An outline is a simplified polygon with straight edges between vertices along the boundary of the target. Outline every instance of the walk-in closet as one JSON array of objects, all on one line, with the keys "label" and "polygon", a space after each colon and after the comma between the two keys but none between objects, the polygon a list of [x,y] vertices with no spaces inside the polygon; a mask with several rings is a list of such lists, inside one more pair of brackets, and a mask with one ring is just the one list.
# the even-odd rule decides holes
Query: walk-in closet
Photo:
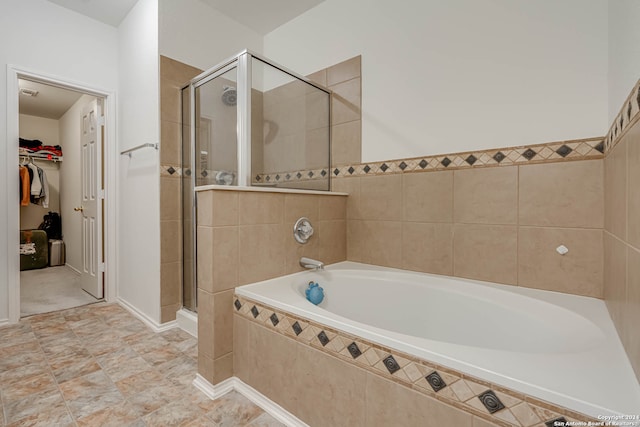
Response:
[{"label": "walk-in closet", "polygon": [[83,288],[83,267],[86,263],[83,252],[83,230],[86,220],[83,214],[82,194],[83,188],[83,170],[84,134],[90,125],[88,117],[84,112],[93,105],[99,106],[100,100],[85,94],[32,81],[20,80],[19,113],[19,160],[20,188],[15,191],[20,195],[16,199],[20,205],[20,311],[22,317],[94,303],[102,298],[101,294],[93,295]]}]

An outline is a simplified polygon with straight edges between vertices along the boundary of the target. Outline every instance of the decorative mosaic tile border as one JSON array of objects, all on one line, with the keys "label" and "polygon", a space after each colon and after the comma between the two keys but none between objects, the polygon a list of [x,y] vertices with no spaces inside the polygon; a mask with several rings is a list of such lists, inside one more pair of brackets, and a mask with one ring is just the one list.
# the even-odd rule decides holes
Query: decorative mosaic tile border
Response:
[{"label": "decorative mosaic tile border", "polygon": [[609,131],[604,139],[605,151],[607,153],[617,144],[628,129],[640,119],[640,80],[635,85],[612,124]]},{"label": "decorative mosaic tile border", "polygon": [[234,308],[236,313],[258,324],[359,367],[391,380],[469,413],[505,427],[552,427],[557,421],[590,422],[599,422],[589,417],[468,375],[367,341],[362,339],[291,314],[239,296],[234,294]]},{"label": "decorative mosaic tile border", "polygon": [[[265,174],[256,174],[251,181],[256,184],[276,184],[290,182],[309,181],[325,179],[330,174],[332,178],[341,177],[377,175],[444,170],[452,170],[483,167],[502,166],[596,159],[602,158],[605,152],[605,143],[602,137],[595,138],[547,143],[516,147],[476,151],[375,162],[344,165],[331,168],[277,172]],[[182,170],[179,166],[171,165],[161,165],[161,176],[189,176],[190,169]]]}]

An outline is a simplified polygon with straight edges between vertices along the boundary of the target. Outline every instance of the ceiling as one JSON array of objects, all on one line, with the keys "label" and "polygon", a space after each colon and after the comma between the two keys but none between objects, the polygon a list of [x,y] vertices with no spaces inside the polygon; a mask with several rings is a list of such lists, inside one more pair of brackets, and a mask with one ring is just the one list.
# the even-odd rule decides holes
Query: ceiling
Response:
[{"label": "ceiling", "polygon": [[267,34],[285,23],[293,19],[323,2],[325,0],[212,0],[200,0],[240,23],[263,35]]},{"label": "ceiling", "polygon": [[[323,2],[325,0],[199,0],[240,23],[263,35],[268,33],[312,8]],[[51,2],[107,24],[117,27],[132,8],[138,0],[48,0]]]},{"label": "ceiling", "polygon": [[37,96],[33,97],[19,94],[19,113],[34,116],[47,118],[57,120],[82,96],[82,93],[21,79],[20,78],[19,83],[20,89],[28,89],[38,91]]},{"label": "ceiling", "polygon": [[48,0],[51,2],[102,22],[112,26],[117,27],[132,8],[136,4],[138,0]]}]

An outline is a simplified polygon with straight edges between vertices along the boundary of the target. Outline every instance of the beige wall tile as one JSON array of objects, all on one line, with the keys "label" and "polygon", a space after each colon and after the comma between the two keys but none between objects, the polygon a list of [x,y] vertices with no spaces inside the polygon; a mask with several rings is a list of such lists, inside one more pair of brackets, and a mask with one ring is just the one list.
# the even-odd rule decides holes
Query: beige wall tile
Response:
[{"label": "beige wall tile", "polygon": [[360,186],[359,210],[361,219],[372,220],[402,221],[402,215],[403,198],[402,191],[402,176],[398,174],[395,175],[360,177]]},{"label": "beige wall tile", "polygon": [[416,223],[404,222],[402,227],[403,233],[402,239],[403,243],[402,248],[402,268],[410,270],[439,274],[453,275],[453,224],[422,223]]},{"label": "beige wall tile", "polygon": [[316,83],[326,87],[327,85],[327,71],[328,70],[324,69],[308,75],[307,77],[312,81]]},{"label": "beige wall tile", "polygon": [[237,192],[225,190],[212,191],[211,208],[211,221],[210,225],[215,226],[230,226],[239,224],[239,216],[238,212],[239,206],[239,196]]},{"label": "beige wall tile", "polygon": [[349,194],[347,201],[347,219],[361,219],[360,206],[360,177],[350,177],[348,178],[339,178],[332,180],[332,191],[345,193]]},{"label": "beige wall tile", "polygon": [[368,427],[409,426],[437,427],[441,426],[472,427],[472,416],[460,410],[391,381],[382,378],[372,373],[367,373],[366,384],[366,420],[361,424]]},{"label": "beige wall tile", "polygon": [[243,225],[258,224],[279,224],[283,222],[284,195],[280,193],[241,192],[239,193],[239,224]]},{"label": "beige wall tile", "polygon": [[567,162],[521,166],[519,173],[519,225],[527,225],[565,227],[602,228],[604,221],[604,183],[603,160]]},{"label": "beige wall tile", "polygon": [[623,138],[608,155],[604,161],[605,173],[605,229],[622,239],[626,239],[627,227],[626,221],[627,173],[626,160],[627,154],[627,147],[626,138]]},{"label": "beige wall tile", "polygon": [[513,226],[472,225],[456,224],[454,230],[454,276],[515,285],[517,281],[517,228]]},{"label": "beige wall tile", "polygon": [[615,237],[611,234],[605,231],[604,236],[604,287],[603,295],[610,315],[621,337],[624,333],[625,308],[627,291],[626,275],[627,269],[627,257],[626,244]]},{"label": "beige wall tile", "polygon": [[297,343],[297,353],[293,370],[296,379],[294,388],[299,396],[296,407],[296,415],[310,426],[346,426],[363,425],[365,414],[365,402],[366,372],[362,369],[330,356],[320,351]]},{"label": "beige wall tile", "polygon": [[640,184],[640,146],[640,125],[636,124],[626,136],[628,140],[627,179],[628,184],[627,187],[627,224],[628,228],[627,233],[627,242],[637,248],[640,248]]},{"label": "beige wall tile", "polygon": [[325,92],[318,89],[312,89],[304,95],[305,107],[302,112],[304,113],[303,119],[306,130],[322,128],[328,128],[331,124],[329,114],[329,104],[331,100],[331,96]]},{"label": "beige wall tile", "polygon": [[402,174],[403,188],[403,217],[404,221],[422,222],[452,222],[453,218],[453,171],[444,171],[440,172],[430,172]]},{"label": "beige wall tile", "polygon": [[213,329],[214,347],[213,358],[217,359],[233,351],[233,289],[228,291],[220,292],[213,295],[214,313],[214,322]]},{"label": "beige wall tile", "polygon": [[332,166],[360,163],[362,159],[361,136],[361,120],[357,120],[339,124],[332,126],[331,154]]},{"label": "beige wall tile", "polygon": [[361,119],[361,78],[356,78],[330,87],[334,92],[332,98],[332,125],[353,121]]},{"label": "beige wall tile", "polygon": [[298,219],[302,217],[307,217],[313,225],[318,221],[319,215],[319,198],[313,195],[293,194],[284,194],[284,224],[293,228],[293,226]]},{"label": "beige wall tile", "polygon": [[181,245],[182,245],[180,237],[181,231],[181,221],[161,221],[161,262],[164,263],[180,261]]},{"label": "beige wall tile", "polygon": [[640,252],[629,246],[628,245],[627,250],[628,261],[627,282],[626,323],[626,332],[624,336],[624,344],[630,361],[639,381],[640,379],[640,334],[638,331],[638,325],[640,325]]},{"label": "beige wall tile", "polygon": [[201,289],[198,289],[198,358],[205,356],[213,360],[214,348],[214,299],[213,294],[206,292]]},{"label": "beige wall tile", "polygon": [[165,306],[173,304],[179,304],[181,299],[182,281],[181,269],[182,265],[179,261],[172,263],[165,263],[161,264],[161,306]]},{"label": "beige wall tile", "polygon": [[176,123],[181,123],[181,89],[178,84],[169,80],[160,78],[160,98],[161,120],[170,121]]},{"label": "beige wall tile", "polygon": [[325,126],[320,128],[306,131],[305,140],[305,159],[304,168],[309,169],[330,169],[329,146],[329,128]]},{"label": "beige wall tile", "polygon": [[180,309],[181,305],[180,303],[176,303],[161,307],[161,323],[171,322],[172,321],[176,319],[176,312]]},{"label": "beige wall tile", "polygon": [[212,292],[218,292],[234,288],[238,285],[238,264],[239,254],[238,227],[213,227],[212,259],[209,260],[212,270]]},{"label": "beige wall tile", "polygon": [[249,361],[251,356],[249,345],[249,321],[238,314],[234,314],[233,319],[233,341],[233,346],[234,350],[233,355],[233,361],[234,375],[246,382],[247,380],[247,372],[249,368]]},{"label": "beige wall tile", "polygon": [[454,221],[464,223],[493,224],[517,224],[518,172],[517,166],[459,170],[454,172]]},{"label": "beige wall tile", "polygon": [[215,379],[214,374],[214,361],[210,357],[199,354],[198,359],[198,373],[206,379],[210,384],[215,384],[214,379]]},{"label": "beige wall tile", "polygon": [[240,226],[239,231],[239,285],[251,283],[279,276],[284,273],[284,261],[282,255],[284,252],[284,243],[283,226],[280,224],[264,224],[266,225],[244,226]]},{"label": "beige wall tile", "polygon": [[179,84],[186,84],[191,79],[201,73],[203,70],[162,55],[160,55],[160,73],[161,77]]},{"label": "beige wall tile", "polygon": [[361,262],[383,266],[401,268],[402,264],[402,222],[380,221],[349,221],[347,225],[347,258],[351,261]]},{"label": "beige wall tile", "polygon": [[[518,285],[527,287],[587,296],[602,298],[603,282],[603,241],[602,230],[520,227],[518,238],[518,259],[519,263],[518,278]],[[563,256],[556,252],[556,248],[561,245],[565,245],[570,251]]]},{"label": "beige wall tile", "polygon": [[197,226],[206,226],[211,227],[213,224],[213,203],[214,191],[201,191],[195,193],[197,201]]},{"label": "beige wall tile", "polygon": [[357,56],[355,57],[334,65],[326,69],[327,75],[327,85],[332,86],[361,76],[361,56]]},{"label": "beige wall tile", "polygon": [[160,163],[162,164],[181,165],[181,160],[182,136],[181,134],[182,126],[178,123],[165,120],[161,120],[161,133],[160,156]]},{"label": "beige wall tile", "polygon": [[197,274],[197,287],[213,294],[213,251],[214,247],[213,234],[213,228],[198,226],[197,229],[197,258],[196,262]]},{"label": "beige wall tile", "polygon": [[160,220],[174,220],[178,221],[181,220],[181,197],[180,188],[181,180],[171,177],[161,177],[160,182],[161,185],[160,190]]},{"label": "beige wall tile", "polygon": [[212,384],[217,384],[233,376],[233,361],[234,363],[233,353],[229,353],[213,361],[214,375]]},{"label": "beige wall tile", "polygon": [[347,224],[346,220],[330,220],[328,221],[320,221],[318,229],[318,247],[319,245],[318,255],[319,259],[326,264],[330,264],[347,260]]},{"label": "beige wall tile", "polygon": [[319,220],[342,220],[346,219],[347,196],[319,196]]},{"label": "beige wall tile", "polygon": [[[248,329],[248,363],[241,379],[269,398],[289,411],[298,414],[298,390],[296,386],[298,379],[297,371],[294,367],[296,363],[298,344],[291,339],[267,329],[254,323],[247,323]],[[307,372],[310,367],[306,366]]]},{"label": "beige wall tile", "polygon": [[300,257],[306,257],[314,259],[319,259],[320,227],[318,221],[312,222],[315,229],[314,233],[306,244],[301,244],[296,241],[293,235],[293,225],[286,224],[282,226],[281,231],[284,242],[284,251],[281,255],[284,265],[284,274],[289,274],[305,270],[299,263]]}]

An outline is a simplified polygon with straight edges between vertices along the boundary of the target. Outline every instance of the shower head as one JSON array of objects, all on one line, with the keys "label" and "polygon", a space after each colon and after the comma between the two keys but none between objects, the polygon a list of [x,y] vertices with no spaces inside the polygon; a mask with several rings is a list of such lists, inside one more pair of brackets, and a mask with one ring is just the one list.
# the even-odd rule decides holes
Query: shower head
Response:
[{"label": "shower head", "polygon": [[237,100],[237,95],[236,88],[234,87],[228,86],[224,86],[223,89],[222,94],[222,98],[221,98],[223,103],[228,106],[236,106]]}]

